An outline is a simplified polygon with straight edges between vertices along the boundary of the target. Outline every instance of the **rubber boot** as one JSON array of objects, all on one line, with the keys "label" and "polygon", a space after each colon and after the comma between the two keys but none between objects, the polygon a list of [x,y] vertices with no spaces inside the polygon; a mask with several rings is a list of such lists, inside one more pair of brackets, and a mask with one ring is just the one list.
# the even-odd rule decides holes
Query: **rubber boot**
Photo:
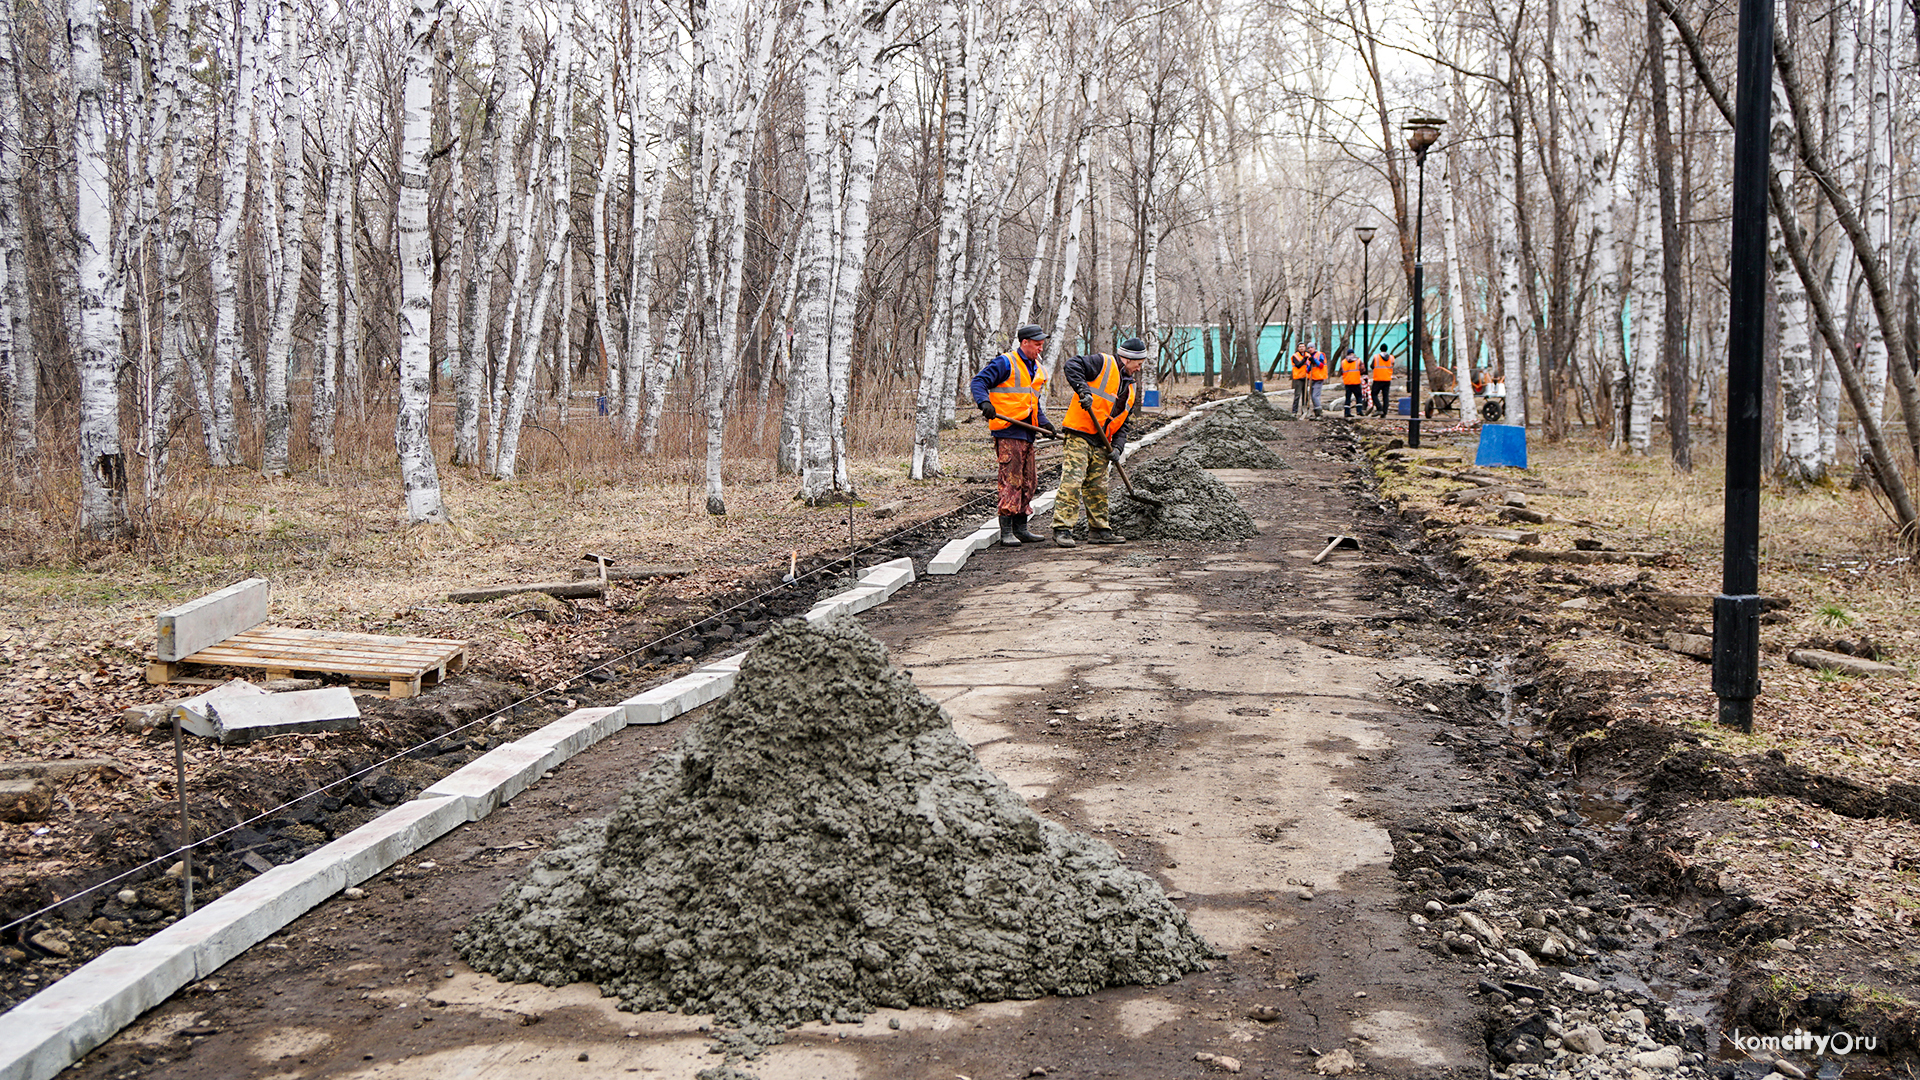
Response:
[{"label": "rubber boot", "polygon": [[1017,546],[1022,542],[1014,533],[1013,515],[1000,514],[998,519],[1000,528],[999,541],[1004,546]]},{"label": "rubber boot", "polygon": [[1090,531],[1089,542],[1093,544],[1122,544],[1127,542],[1127,538],[1109,528],[1094,527]]},{"label": "rubber boot", "polygon": [[1013,535],[1023,543],[1042,543],[1043,538],[1031,532],[1029,528],[1029,514],[1012,515]]}]

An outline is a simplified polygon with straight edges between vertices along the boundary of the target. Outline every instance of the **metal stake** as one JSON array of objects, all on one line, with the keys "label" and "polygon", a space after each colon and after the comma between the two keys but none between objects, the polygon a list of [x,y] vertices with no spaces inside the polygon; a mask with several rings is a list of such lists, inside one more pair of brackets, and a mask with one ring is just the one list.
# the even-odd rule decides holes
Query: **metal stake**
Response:
[{"label": "metal stake", "polygon": [[183,860],[182,886],[183,890],[182,918],[192,914],[194,906],[193,889],[192,838],[189,818],[182,731],[179,710],[175,709],[173,716],[173,735],[176,772],[176,786],[179,797]]}]

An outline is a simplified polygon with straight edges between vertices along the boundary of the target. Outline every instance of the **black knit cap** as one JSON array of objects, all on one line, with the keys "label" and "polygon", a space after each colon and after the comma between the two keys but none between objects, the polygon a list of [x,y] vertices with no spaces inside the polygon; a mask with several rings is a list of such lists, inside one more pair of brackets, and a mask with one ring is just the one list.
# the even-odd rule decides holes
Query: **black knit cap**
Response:
[{"label": "black knit cap", "polygon": [[1117,351],[1118,356],[1125,359],[1147,359],[1150,354],[1149,348],[1143,340],[1135,337],[1120,342]]}]

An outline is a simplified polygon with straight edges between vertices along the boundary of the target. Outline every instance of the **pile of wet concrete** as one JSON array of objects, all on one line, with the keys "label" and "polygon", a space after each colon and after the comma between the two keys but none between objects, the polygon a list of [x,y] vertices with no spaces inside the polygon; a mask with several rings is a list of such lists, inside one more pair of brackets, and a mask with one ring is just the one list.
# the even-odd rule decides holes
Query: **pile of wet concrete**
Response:
[{"label": "pile of wet concrete", "polygon": [[1210,467],[1205,444],[1191,442],[1171,456],[1129,467],[1128,475],[1137,491],[1164,504],[1158,507],[1127,496],[1125,485],[1115,485],[1109,509],[1114,529],[1130,539],[1183,540],[1238,540],[1258,535],[1252,521],[1232,489],[1205,470]]},{"label": "pile of wet concrete", "polygon": [[1085,994],[1112,984],[1162,984],[1203,968],[1215,953],[1151,878],[1125,868],[1111,847],[1042,819],[979,762],[942,709],[888,663],[885,649],[848,617],[813,625],[795,619],[775,625],[744,661],[734,689],[625,794],[613,816],[567,832],[500,901],[461,932],[457,943],[469,964],[504,979],[557,985],[590,980],[628,1009],[713,1013],[726,1022],[792,1024],[818,1019],[852,1021],[876,1007],[961,1007],[977,1001]]}]

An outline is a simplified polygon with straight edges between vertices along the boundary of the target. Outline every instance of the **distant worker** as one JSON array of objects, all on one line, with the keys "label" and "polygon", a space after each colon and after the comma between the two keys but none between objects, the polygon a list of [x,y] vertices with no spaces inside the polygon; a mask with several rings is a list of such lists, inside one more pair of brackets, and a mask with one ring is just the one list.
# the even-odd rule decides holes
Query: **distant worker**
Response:
[{"label": "distant worker", "polygon": [[1325,353],[1313,348],[1310,341],[1307,346],[1312,349],[1308,373],[1308,389],[1312,413],[1316,418],[1322,414],[1322,387],[1329,375],[1329,362]]},{"label": "distant worker", "polygon": [[1138,337],[1119,342],[1117,354],[1081,355],[1066,360],[1062,373],[1075,395],[1064,421],[1064,454],[1053,519],[1053,541],[1060,547],[1075,547],[1074,531],[1084,506],[1090,544],[1120,544],[1127,538],[1112,530],[1109,514],[1108,463],[1123,452],[1136,399],[1135,377],[1149,354],[1148,346]]},{"label": "distant worker", "polygon": [[1372,357],[1371,374],[1371,387],[1373,406],[1377,415],[1383,417],[1388,416],[1390,391],[1394,370],[1394,362],[1390,353],[1383,347]]},{"label": "distant worker", "polygon": [[1056,427],[1046,418],[1042,395],[1047,380],[1037,363],[1049,333],[1039,325],[1029,324],[1017,328],[1015,349],[992,358],[971,381],[972,398],[987,422],[994,441],[998,466],[998,509],[1001,543],[1006,546],[1041,542],[1043,538],[1028,531],[1032,499],[1038,489],[1034,443],[1036,432],[1058,437]]},{"label": "distant worker", "polygon": [[1349,418],[1353,417],[1356,408],[1363,417],[1367,410],[1367,393],[1365,383],[1367,372],[1362,360],[1350,347],[1342,350],[1339,369],[1344,390],[1343,416]]},{"label": "distant worker", "polygon": [[1297,418],[1308,405],[1307,388],[1307,378],[1311,361],[1311,342],[1302,342],[1294,351],[1289,359],[1293,394],[1291,410]]}]

